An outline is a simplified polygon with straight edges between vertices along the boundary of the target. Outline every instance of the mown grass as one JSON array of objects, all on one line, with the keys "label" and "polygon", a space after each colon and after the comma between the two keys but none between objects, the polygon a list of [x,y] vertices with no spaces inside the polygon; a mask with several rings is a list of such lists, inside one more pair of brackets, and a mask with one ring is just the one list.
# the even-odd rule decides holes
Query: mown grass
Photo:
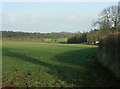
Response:
[{"label": "mown grass", "polygon": [[120,83],[120,81],[114,77],[114,75],[105,67],[98,61],[97,56],[97,46],[84,45],[80,44],[50,44],[37,42],[13,41],[3,41],[3,48],[2,46],[3,54],[2,53],[3,57],[2,56],[3,62],[3,77],[2,75],[3,81],[3,87],[108,87],[113,86],[118,87]]}]

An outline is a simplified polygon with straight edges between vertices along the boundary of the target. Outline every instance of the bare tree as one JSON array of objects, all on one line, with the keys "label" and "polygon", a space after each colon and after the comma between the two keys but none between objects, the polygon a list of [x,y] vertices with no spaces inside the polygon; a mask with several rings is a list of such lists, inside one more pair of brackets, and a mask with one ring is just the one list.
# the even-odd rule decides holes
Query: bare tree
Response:
[{"label": "bare tree", "polygon": [[97,26],[95,25],[99,26],[100,29],[109,30],[111,29],[109,28],[112,28],[116,30],[117,30],[118,22],[118,7],[116,6],[111,6],[105,9],[98,15],[99,17],[97,21],[93,24],[93,26]]}]

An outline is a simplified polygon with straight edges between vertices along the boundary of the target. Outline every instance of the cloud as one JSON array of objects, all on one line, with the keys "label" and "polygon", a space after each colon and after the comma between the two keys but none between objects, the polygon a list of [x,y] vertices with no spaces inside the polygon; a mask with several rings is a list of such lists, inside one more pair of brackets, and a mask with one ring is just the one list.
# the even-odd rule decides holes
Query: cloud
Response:
[{"label": "cloud", "polygon": [[[89,16],[91,15],[89,14],[84,13],[80,14],[80,12],[73,12],[75,11],[65,12],[64,11],[61,13],[53,13],[43,14],[45,13],[41,14],[39,13],[38,15],[34,14],[35,15],[29,15],[29,13],[17,12],[13,11],[9,11],[5,10],[4,12],[3,10],[3,28],[9,30],[9,29],[21,31],[35,31],[33,32],[37,31],[41,32],[62,31],[60,30],[64,31],[68,30],[74,31],[80,30],[80,28],[88,26],[86,25],[90,26],[91,20],[93,17],[94,16],[90,17]],[[88,20],[89,17],[90,20]]]}]

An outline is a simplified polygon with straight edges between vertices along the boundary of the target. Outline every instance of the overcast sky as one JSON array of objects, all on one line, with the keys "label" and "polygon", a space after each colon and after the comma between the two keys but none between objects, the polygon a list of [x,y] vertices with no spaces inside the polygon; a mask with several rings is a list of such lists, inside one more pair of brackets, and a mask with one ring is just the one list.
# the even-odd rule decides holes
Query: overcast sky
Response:
[{"label": "overcast sky", "polygon": [[39,32],[43,33],[54,32],[74,32],[81,31],[79,32],[88,31],[93,28],[92,26],[92,22],[96,20],[98,15],[103,9],[112,5],[117,5],[117,2],[55,2],[57,3],[53,2],[4,2],[2,5],[2,30],[16,31],[31,32]]}]

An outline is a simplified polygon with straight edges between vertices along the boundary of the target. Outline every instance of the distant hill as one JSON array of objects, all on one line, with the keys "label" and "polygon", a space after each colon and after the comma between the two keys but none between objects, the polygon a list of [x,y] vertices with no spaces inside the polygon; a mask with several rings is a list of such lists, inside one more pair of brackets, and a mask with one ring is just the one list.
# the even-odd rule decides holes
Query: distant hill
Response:
[{"label": "distant hill", "polygon": [[6,31],[2,31],[2,37],[5,38],[69,38],[74,36],[76,34],[74,33],[67,32],[63,32],[55,33],[57,32],[47,33],[34,33],[20,32]]}]

